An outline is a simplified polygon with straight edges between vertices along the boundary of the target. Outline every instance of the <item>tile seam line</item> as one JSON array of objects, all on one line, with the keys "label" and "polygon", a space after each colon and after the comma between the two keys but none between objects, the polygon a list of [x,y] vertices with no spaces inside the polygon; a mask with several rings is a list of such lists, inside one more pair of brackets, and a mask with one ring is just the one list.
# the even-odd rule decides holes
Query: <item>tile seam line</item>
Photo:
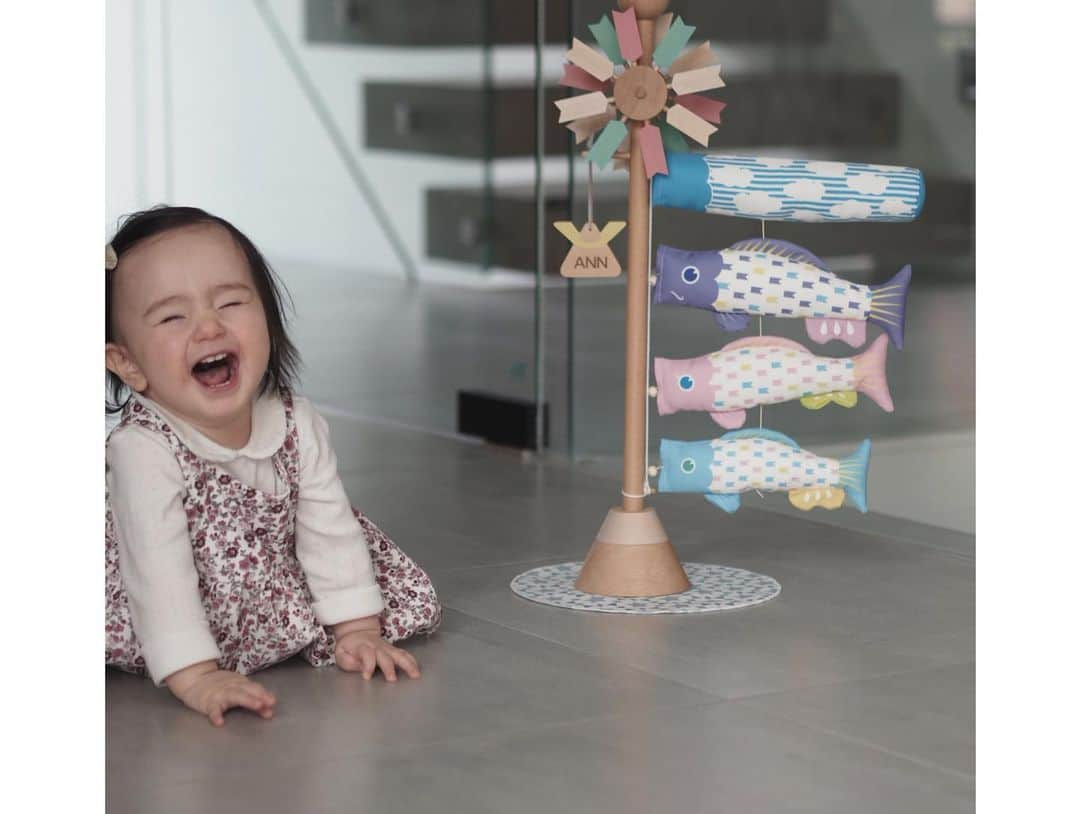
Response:
[{"label": "tile seam line", "polygon": [[819,684],[812,684],[784,690],[777,690],[743,696],[732,700],[739,703],[755,704],[770,698],[807,690],[815,690],[841,686],[901,677],[924,673],[938,672],[966,666],[974,666],[977,662],[970,660],[964,660],[953,663],[942,663],[907,670],[889,671],[857,678],[823,682]]},{"label": "tile seam line", "polygon": [[[907,670],[888,671],[862,676],[856,678],[802,685],[784,690],[779,690],[735,696],[719,696],[715,691],[688,684],[673,678],[622,662],[615,662],[621,667],[635,671],[644,675],[668,681],[681,687],[706,694],[721,702],[740,703],[786,693],[842,686],[848,684],[899,677],[924,672],[947,669],[976,663],[967,659],[959,662],[942,662],[923,667]],[[486,618],[444,602],[444,606],[472,619],[499,627],[508,631],[548,643],[577,654],[601,658],[585,650],[527,631],[520,630],[495,620]]]},{"label": "tile seam line", "polygon": [[[497,732],[459,735],[409,744],[392,754],[392,758],[409,759],[411,753],[418,750],[461,742],[495,740],[509,736],[555,730],[566,727],[618,719],[635,713],[620,712],[594,716],[588,716],[565,721],[543,722],[534,725],[511,728]],[[333,758],[303,758],[287,767],[295,769],[316,765],[323,766],[354,761],[369,756],[376,756],[376,752],[360,752]],[[656,705],[648,709],[666,711],[715,706],[724,703],[724,699],[710,698],[706,700],[684,704]],[[153,788],[156,789],[178,789],[202,783],[214,773],[196,778],[170,782]],[[121,758],[111,758],[112,762],[119,767]],[[111,760],[107,756],[106,765]]]},{"label": "tile seam line", "polygon": [[975,774],[970,774],[943,766],[908,753],[895,750],[869,740],[837,731],[825,726],[821,726],[805,722],[767,709],[736,703],[737,706],[744,706],[773,719],[787,722],[808,730],[829,735],[843,741],[879,752],[932,771],[959,779],[974,782],[976,778]]},{"label": "tile seam line", "polygon": [[[490,624],[519,636],[526,636],[532,639],[544,642],[575,654],[586,656],[606,664],[610,663],[608,660],[591,652],[527,631],[523,631],[509,626],[499,621],[488,619],[444,602],[443,606],[463,615],[483,623]],[[714,693],[647,670],[620,662],[615,662],[619,667],[630,670],[641,675],[669,682],[683,689],[690,690],[704,694],[717,701],[727,702],[734,699],[725,698]]]}]

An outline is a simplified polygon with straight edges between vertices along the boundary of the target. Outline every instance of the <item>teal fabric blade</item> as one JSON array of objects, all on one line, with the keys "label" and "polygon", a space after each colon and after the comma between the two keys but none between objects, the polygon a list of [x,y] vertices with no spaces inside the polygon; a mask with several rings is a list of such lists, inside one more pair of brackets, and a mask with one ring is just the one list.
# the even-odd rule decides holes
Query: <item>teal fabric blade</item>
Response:
[{"label": "teal fabric blade", "polygon": [[617,120],[613,120],[608,123],[594,143],[586,157],[597,164],[601,168],[605,167],[610,161],[614,153],[629,131],[625,124]]},{"label": "teal fabric blade", "polygon": [[669,152],[685,153],[689,151],[688,145],[685,139],[680,132],[670,125],[665,122],[661,121],[659,127],[665,150]]},{"label": "teal fabric blade", "polygon": [[661,42],[654,50],[653,59],[660,68],[667,69],[679,54],[689,41],[696,28],[685,24],[678,16]]},{"label": "teal fabric blade", "polygon": [[626,61],[622,57],[615,28],[609,16],[605,13],[597,23],[588,26],[598,44],[608,57],[616,64],[620,64]]}]

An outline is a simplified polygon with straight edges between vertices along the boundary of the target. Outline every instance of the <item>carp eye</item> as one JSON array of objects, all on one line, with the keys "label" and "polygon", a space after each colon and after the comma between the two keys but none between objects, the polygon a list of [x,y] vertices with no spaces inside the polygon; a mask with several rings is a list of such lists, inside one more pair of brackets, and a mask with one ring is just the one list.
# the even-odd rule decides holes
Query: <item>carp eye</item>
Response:
[{"label": "carp eye", "polygon": [[693,389],[694,385],[694,380],[692,376],[688,375],[683,375],[678,382],[680,388],[685,391],[689,391]]},{"label": "carp eye", "polygon": [[689,474],[693,473],[696,468],[696,463],[693,458],[685,458],[681,463],[681,468],[684,473]]},{"label": "carp eye", "polygon": [[683,269],[681,276],[684,282],[691,285],[696,283],[700,277],[700,273],[697,267],[692,266],[688,266]]}]

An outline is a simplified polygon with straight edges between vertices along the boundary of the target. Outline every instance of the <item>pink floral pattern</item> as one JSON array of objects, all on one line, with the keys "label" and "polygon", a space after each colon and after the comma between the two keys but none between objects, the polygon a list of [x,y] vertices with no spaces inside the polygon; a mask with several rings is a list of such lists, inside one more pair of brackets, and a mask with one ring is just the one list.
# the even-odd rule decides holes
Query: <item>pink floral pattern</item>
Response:
[{"label": "pink floral pattern", "polygon": [[[315,667],[334,664],[335,641],[331,631],[319,624],[312,609],[313,599],[295,552],[295,519],[299,488],[300,453],[291,397],[283,392],[288,432],[272,463],[290,493],[277,496],[246,486],[219,467],[194,455],[176,436],[165,421],[132,398],[125,409],[119,426],[134,424],[164,435],[175,454],[186,483],[184,504],[203,606],[221,654],[220,667],[247,674],[284,660],[298,653]],[[435,631],[441,622],[442,610],[429,576],[357,509],[353,509],[368,542],[374,572],[386,606],[380,618],[381,636],[392,642]],[[119,569],[119,556],[108,492],[106,487],[105,563],[106,567],[106,664],[141,675],[148,674],[139,643],[132,627],[128,600]]]}]

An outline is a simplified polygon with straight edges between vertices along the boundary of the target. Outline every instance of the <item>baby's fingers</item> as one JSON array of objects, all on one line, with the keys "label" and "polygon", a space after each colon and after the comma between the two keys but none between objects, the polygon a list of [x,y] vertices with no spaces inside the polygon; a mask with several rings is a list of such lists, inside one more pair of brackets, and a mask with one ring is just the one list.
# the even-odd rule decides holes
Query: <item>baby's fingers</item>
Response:
[{"label": "baby's fingers", "polygon": [[259,714],[265,718],[269,718],[273,715],[272,705],[267,705],[263,698],[249,687],[242,686],[225,687],[209,705],[208,715],[211,723],[216,726],[224,726],[224,713],[228,710],[234,708],[244,708]]},{"label": "baby's fingers", "polygon": [[369,679],[376,668],[376,660],[371,647],[358,647],[353,650],[340,649],[336,656],[337,666],[346,671],[361,672],[365,679]]},{"label": "baby's fingers", "polygon": [[386,680],[393,682],[397,680],[393,655],[388,652],[381,650],[377,652],[376,657],[379,667],[382,671]]},{"label": "baby's fingers", "polygon": [[414,679],[420,677],[420,671],[416,659],[407,651],[396,648],[392,651],[394,660],[409,677]]},{"label": "baby's fingers", "polygon": [[249,692],[266,707],[271,709],[276,703],[276,698],[274,694],[261,685],[253,681],[249,681],[245,688]]}]

